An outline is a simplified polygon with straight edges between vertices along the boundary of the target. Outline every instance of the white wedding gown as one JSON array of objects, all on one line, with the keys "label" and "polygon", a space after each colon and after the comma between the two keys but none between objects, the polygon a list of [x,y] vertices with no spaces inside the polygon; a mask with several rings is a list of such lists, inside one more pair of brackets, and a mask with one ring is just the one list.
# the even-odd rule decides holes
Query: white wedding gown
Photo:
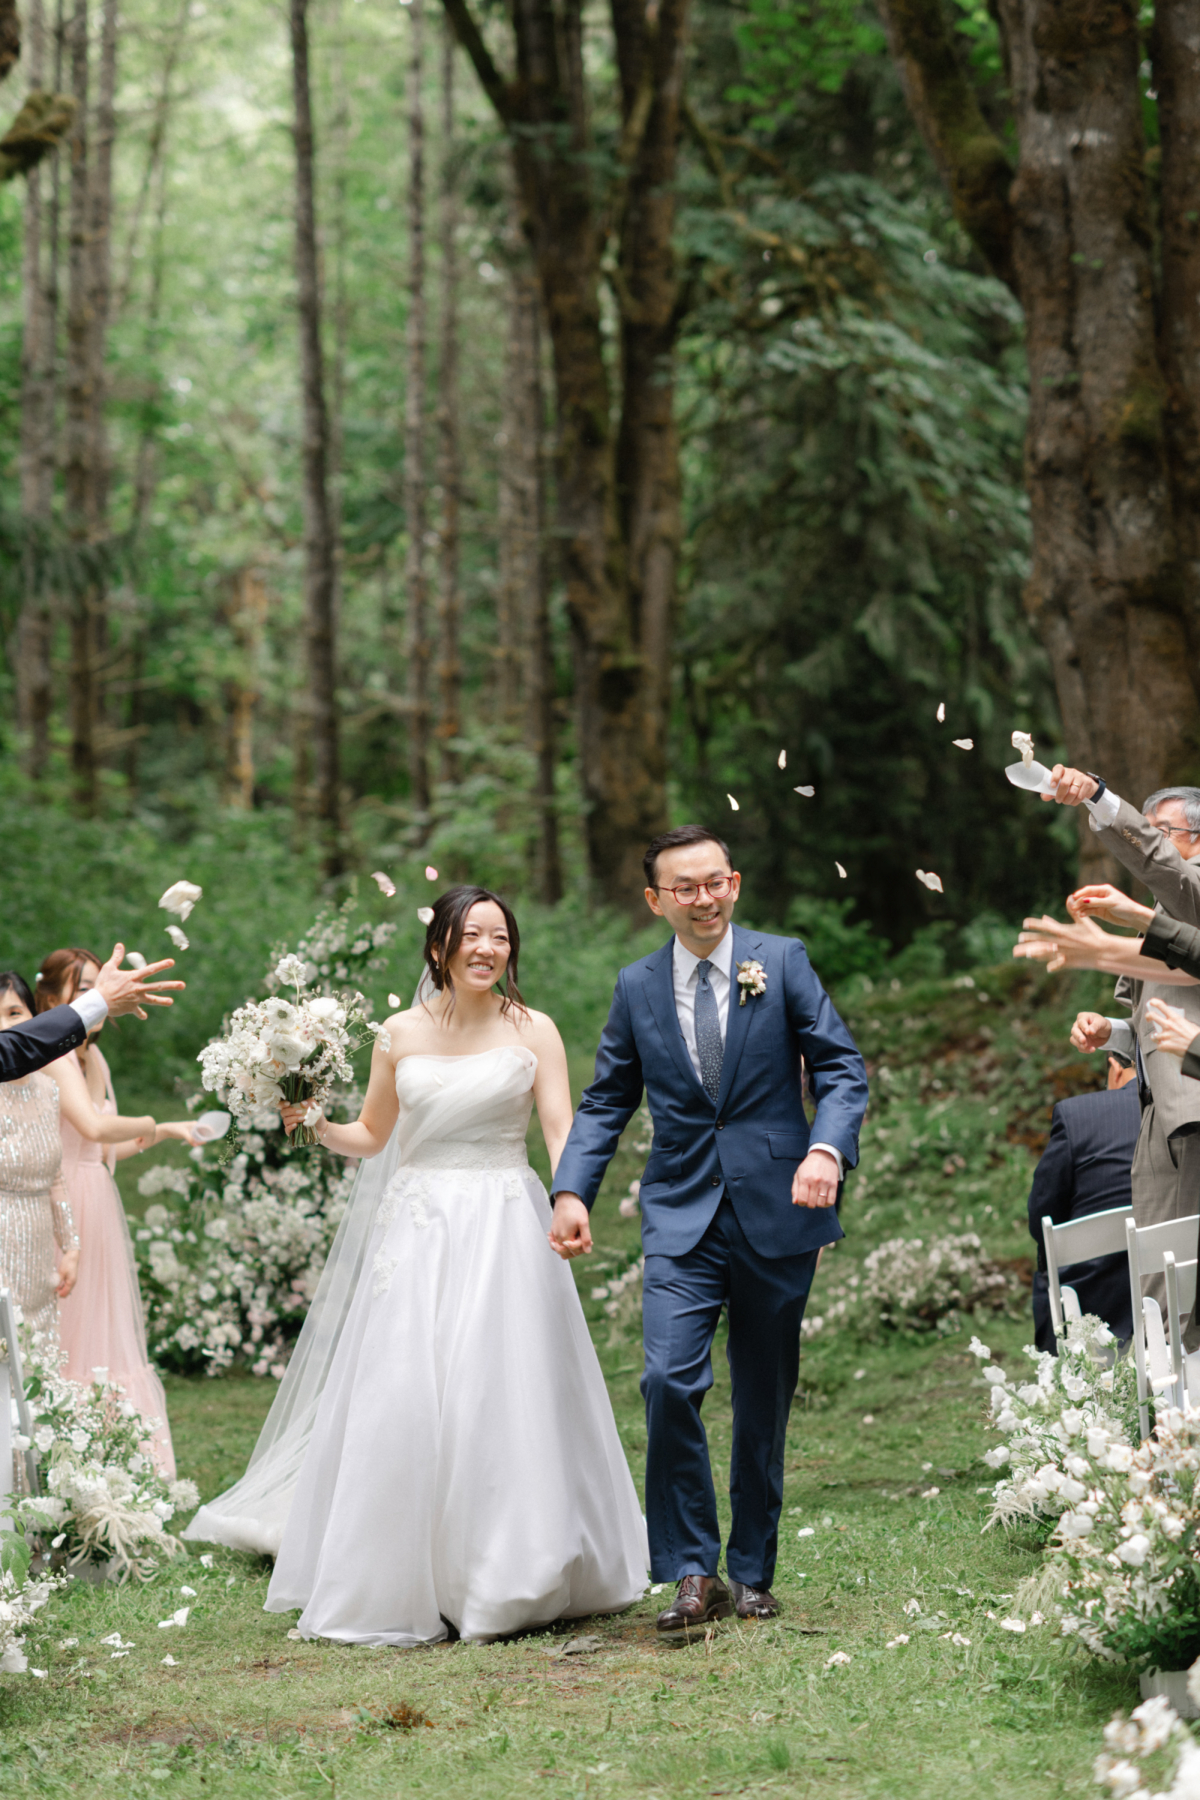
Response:
[{"label": "white wedding gown", "polygon": [[[301,1634],[369,1644],[409,1645],[443,1639],[450,1623],[467,1639],[486,1639],[560,1619],[620,1609],[644,1592],[648,1560],[645,1527],[572,1275],[546,1243],[551,1207],[524,1148],[537,1058],[515,1046],[462,1057],[409,1056],[397,1064],[400,1167],[384,1191],[287,1507],[266,1609],[301,1610]],[[257,1540],[253,1522],[224,1520],[221,1499],[200,1513],[186,1535],[249,1546]]]}]

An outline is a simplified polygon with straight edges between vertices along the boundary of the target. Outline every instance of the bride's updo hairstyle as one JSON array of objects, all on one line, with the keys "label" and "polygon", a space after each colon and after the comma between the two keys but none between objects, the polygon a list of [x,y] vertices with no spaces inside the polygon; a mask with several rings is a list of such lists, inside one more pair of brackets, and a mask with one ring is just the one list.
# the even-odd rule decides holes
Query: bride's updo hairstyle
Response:
[{"label": "bride's updo hairstyle", "polygon": [[37,1002],[36,1012],[45,1012],[61,1004],[70,1002],[75,998],[85,969],[90,963],[102,968],[104,960],[85,948],[72,947],[55,950],[44,958],[36,976]]},{"label": "bride's updo hairstyle", "polygon": [[454,984],[448,968],[462,944],[467,918],[472,908],[481,902],[491,902],[502,911],[510,941],[510,952],[505,974],[505,988],[501,1010],[502,1018],[514,1011],[528,1012],[517,984],[520,937],[517,921],[507,902],[494,892],[475,886],[463,885],[449,889],[436,900],[426,934],[424,959],[435,989],[449,994],[451,1009],[455,1003]]}]

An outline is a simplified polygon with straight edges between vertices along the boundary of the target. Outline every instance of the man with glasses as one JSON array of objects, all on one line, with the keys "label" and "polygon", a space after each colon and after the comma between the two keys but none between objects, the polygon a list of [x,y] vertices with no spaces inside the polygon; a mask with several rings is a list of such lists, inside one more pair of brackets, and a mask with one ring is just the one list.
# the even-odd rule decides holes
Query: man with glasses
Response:
[{"label": "man with glasses", "polygon": [[[1179,1058],[1161,1053],[1145,1007],[1157,995],[1200,1025],[1200,987],[1169,987],[1121,978],[1116,987],[1116,1001],[1133,1008],[1130,1021],[1081,1012],[1070,1035],[1073,1043],[1084,1051],[1106,1050],[1136,1057],[1143,1112],[1132,1171],[1132,1200],[1137,1224],[1143,1226],[1200,1211],[1200,1083],[1184,1078]],[[1200,787],[1176,786],[1157,790],[1146,799],[1141,813],[1109,790],[1101,777],[1059,764],[1051,772],[1057,791],[1043,798],[1072,806],[1085,805],[1103,847],[1145,886],[1165,915],[1200,927]],[[1071,915],[1145,929],[1155,915],[1108,883],[1081,887],[1067,902]],[[1160,1276],[1146,1290],[1161,1300],[1165,1291]]]},{"label": "man with glasses", "polygon": [[[797,1381],[800,1326],[820,1249],[843,1236],[835,1208],[844,1168],[854,1166],[867,1095],[866,1066],[813,971],[801,942],[742,929],[731,922],[741,883],[724,842],[701,826],[686,826],[656,838],[644,856],[647,904],[675,933],[666,946],[621,972],[589,1086],[555,1172],[552,1237],[572,1255],[591,1249],[588,1215],[621,1134],[647,1093],[654,1124],[654,1144],[640,1188],[644,1268],[643,1307],[647,1425],[646,1506],[653,1580],[679,1583],[676,1598],[658,1618],[659,1631],[683,1634],[735,1609],[741,1618],[769,1618],[779,1610],[771,1589],[777,1553],[786,1428]],[[711,1346],[725,1306],[734,1416],[730,1484],[732,1523],[725,1554],[730,1587],[719,1579],[720,1533],[701,1405],[712,1380]],[[803,1069],[817,1110],[810,1130],[803,1104]]]}]

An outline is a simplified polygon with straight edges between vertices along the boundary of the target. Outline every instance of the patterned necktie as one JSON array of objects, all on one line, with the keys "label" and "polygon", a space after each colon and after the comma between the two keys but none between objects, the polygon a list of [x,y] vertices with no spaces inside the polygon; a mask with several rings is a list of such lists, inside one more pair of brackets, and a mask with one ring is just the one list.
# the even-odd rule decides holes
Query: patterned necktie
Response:
[{"label": "patterned necktie", "polygon": [[702,1083],[711,1100],[715,1103],[719,1094],[723,1059],[723,1044],[716,997],[709,979],[712,963],[706,959],[697,963],[697,986],[695,1006],[695,1031]]}]

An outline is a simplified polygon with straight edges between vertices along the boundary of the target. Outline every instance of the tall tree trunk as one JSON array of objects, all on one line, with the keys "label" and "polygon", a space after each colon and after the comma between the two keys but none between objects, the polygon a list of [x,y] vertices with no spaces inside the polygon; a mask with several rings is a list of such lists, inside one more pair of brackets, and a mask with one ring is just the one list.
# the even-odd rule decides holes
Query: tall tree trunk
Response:
[{"label": "tall tree trunk", "polygon": [[[70,32],[71,91],[78,108],[71,140],[71,172],[69,222],[64,505],[67,527],[77,544],[87,544],[93,533],[95,493],[89,460],[92,446],[91,345],[89,228],[89,33],[88,0],[76,0]],[[94,813],[98,798],[96,751],[96,690],[91,589],[76,578],[70,597],[70,661],[69,684],[72,788],[75,805],[86,814]]]},{"label": "tall tree trunk", "polygon": [[[1187,453],[1178,446],[1195,435],[1195,331],[1186,309],[1195,309],[1194,211],[1197,174],[1195,59],[1180,37],[1195,34],[1196,7],[1181,0],[1157,11],[1157,42],[1165,65],[1163,330],[1166,378],[1156,342],[1153,257],[1138,73],[1138,15],[1134,0],[999,0],[1019,153],[1012,183],[999,139],[990,140],[936,0],[880,0],[913,117],[949,178],[960,220],[1020,298],[1026,317],[1030,391],[1026,468],[1033,524],[1033,557],[1025,602],[1052,660],[1068,755],[1077,764],[1102,769],[1110,784],[1138,804],[1150,788],[1193,776],[1200,733],[1196,661],[1189,653],[1187,622],[1200,616],[1194,602],[1195,558],[1177,534],[1171,493],[1187,492]],[[1095,834],[1080,833],[1084,865],[1096,868]],[[1189,91],[1172,90],[1172,69]],[[1172,378],[1170,354],[1184,352]]]},{"label": "tall tree trunk", "polygon": [[[671,241],[680,86],[690,0],[661,0],[655,11],[615,2],[612,13],[621,70],[622,130],[613,203],[603,204],[595,191],[585,92],[582,0],[512,0],[516,78],[500,75],[466,0],[443,1],[509,136],[520,188],[524,228],[533,249],[551,342],[557,413],[556,507],[575,657],[579,749],[590,871],[601,894],[634,913],[641,906],[641,851],[666,820],[664,678],[673,609],[678,477],[668,466],[677,449],[657,397],[634,390],[666,379],[666,406],[670,405],[670,357],[677,325]],[[622,315],[621,422],[615,435],[599,298],[602,259],[610,229],[619,245],[617,287]],[[617,495],[616,441],[634,459]]]},{"label": "tall tree trunk", "polygon": [[461,769],[454,742],[461,736],[462,674],[459,644],[460,596],[459,544],[461,481],[459,442],[458,347],[458,271],[457,238],[459,218],[454,97],[454,67],[457,42],[448,19],[443,21],[442,49],[441,188],[440,237],[442,298],[437,419],[437,483],[441,490],[437,606],[438,642],[437,659],[439,771],[442,781],[457,782]]},{"label": "tall tree trunk", "polygon": [[259,570],[250,567],[241,569],[235,578],[227,616],[239,653],[241,668],[226,690],[228,730],[225,785],[225,804],[236,810],[253,810],[255,774],[253,727],[255,710],[259,696],[259,663],[267,606],[267,591]]},{"label": "tall tree trunk", "polygon": [[518,249],[512,266],[504,377],[503,427],[498,487],[499,573],[497,596],[496,705],[498,724],[511,736],[525,736],[528,674],[525,631],[536,610],[540,553],[538,509],[542,426],[539,359],[537,279]]},{"label": "tall tree trunk", "polygon": [[[110,459],[106,415],[106,354],[111,295],[112,174],[115,133],[115,99],[118,29],[118,0],[103,0],[99,57],[97,101],[91,142],[88,193],[88,334],[87,339],[89,535],[97,544],[107,536],[110,477]],[[92,590],[90,604],[95,688],[94,713],[99,727],[108,709],[106,687],[110,656],[107,593],[99,583]]]},{"label": "tall tree trunk", "polygon": [[345,866],[341,805],[336,681],[337,649],[335,623],[336,566],[328,483],[329,429],[325,396],[315,199],[315,151],[310,92],[307,0],[291,0],[290,14],[293,73],[295,164],[295,244],[303,421],[302,469],[305,563],[306,714],[313,759],[314,810],[321,838],[322,862],[326,875],[339,874]]},{"label": "tall tree trunk", "polygon": [[524,684],[526,695],[526,742],[535,759],[538,823],[536,870],[538,892],[545,903],[555,905],[563,895],[556,784],[557,763],[554,658],[550,631],[549,600],[551,579],[546,510],[547,460],[540,297],[534,280],[527,275],[520,298],[522,331],[525,339],[528,372],[526,405],[533,449],[533,532],[536,555],[533,577],[525,591],[524,647]]},{"label": "tall tree trunk", "polygon": [[[57,260],[45,244],[47,209],[54,220],[56,209],[42,207],[53,176],[50,168],[38,163],[29,170],[24,227],[22,290],[24,301],[21,410],[20,497],[23,520],[32,533],[48,523],[52,510],[54,463],[55,320],[47,269]],[[52,690],[51,661],[51,611],[33,542],[27,540],[16,657],[17,711],[27,770],[35,782],[43,779],[47,768]],[[43,0],[30,0],[27,23],[26,65],[30,88],[40,90],[46,81],[46,24]]]},{"label": "tall tree trunk", "polygon": [[408,202],[409,298],[405,416],[405,461],[404,492],[407,534],[405,576],[407,611],[407,683],[410,796],[413,812],[423,828],[427,822],[430,804],[429,622],[425,551],[426,517],[425,420],[426,397],[426,326],[424,213],[423,0],[409,0],[410,43],[407,95],[410,162]]},{"label": "tall tree trunk", "polygon": [[330,503],[335,559],[335,627],[340,638],[344,585],[344,524],[346,364],[350,321],[347,278],[348,252],[348,203],[350,112],[345,65],[345,30],[342,0],[335,0],[331,24],[331,61],[333,104],[331,123],[333,279],[333,359],[330,414]]}]

